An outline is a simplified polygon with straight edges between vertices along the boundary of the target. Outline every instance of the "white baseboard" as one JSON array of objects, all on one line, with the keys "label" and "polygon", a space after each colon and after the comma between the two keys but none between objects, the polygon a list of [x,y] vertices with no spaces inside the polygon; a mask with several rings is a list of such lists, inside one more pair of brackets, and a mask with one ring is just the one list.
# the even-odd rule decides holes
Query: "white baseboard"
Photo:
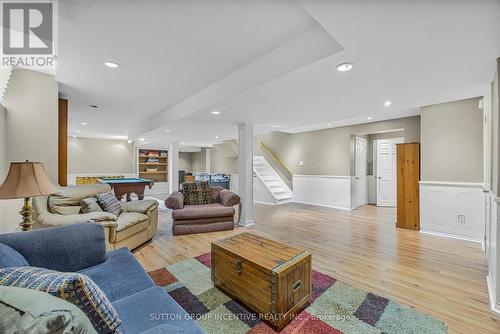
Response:
[{"label": "white baseboard", "polygon": [[489,297],[490,307],[492,311],[498,314],[500,314],[500,307],[496,302],[496,294],[492,280],[490,275],[489,274],[486,278],[488,293]]},{"label": "white baseboard", "polygon": [[310,205],[323,207],[342,210],[348,211],[351,211],[352,209],[348,207],[342,207],[338,206],[326,205],[309,202],[292,200],[293,203],[296,203]]},{"label": "white baseboard", "polygon": [[255,203],[266,205],[274,206],[275,204],[267,202],[255,200],[252,202]]},{"label": "white baseboard", "polygon": [[444,238],[448,238],[461,240],[478,243],[481,244],[482,249],[484,249],[484,241],[480,239],[478,239],[467,237],[456,235],[446,233],[431,231],[421,229],[419,232],[425,234],[436,236]]}]

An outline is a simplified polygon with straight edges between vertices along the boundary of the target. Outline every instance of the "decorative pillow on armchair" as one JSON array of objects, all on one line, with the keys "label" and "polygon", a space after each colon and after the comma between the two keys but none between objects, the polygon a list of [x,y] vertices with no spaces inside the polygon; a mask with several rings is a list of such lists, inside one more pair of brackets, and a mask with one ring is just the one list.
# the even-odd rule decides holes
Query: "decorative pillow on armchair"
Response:
[{"label": "decorative pillow on armchair", "polygon": [[212,203],[211,193],[210,190],[209,183],[206,181],[202,181],[200,184],[200,186],[198,194],[198,203],[196,204],[208,204]]},{"label": "decorative pillow on armchair", "polygon": [[46,292],[54,296],[70,302],[82,310],[92,323],[92,325],[98,333],[120,333],[119,326],[121,325],[121,321],[112,305],[106,296],[102,291],[90,278],[85,275],[77,273],[65,273],[34,267],[24,266],[26,267],[13,267],[0,269],[0,285],[26,288]]},{"label": "decorative pillow on armchair", "polygon": [[197,205],[199,196],[198,193],[198,188],[195,182],[184,182],[182,185],[183,189],[184,199],[184,204],[187,205]]},{"label": "decorative pillow on armchair", "polygon": [[111,189],[111,191],[100,193],[96,195],[97,200],[99,204],[103,209],[105,211],[113,214],[117,216],[119,216],[120,215],[122,211],[121,207],[120,202],[116,197],[113,191]]},{"label": "decorative pillow on armchair", "polygon": [[103,212],[103,210],[99,204],[97,198],[93,197],[89,197],[89,198],[83,198],[80,204],[81,206],[81,213],[99,212]]}]

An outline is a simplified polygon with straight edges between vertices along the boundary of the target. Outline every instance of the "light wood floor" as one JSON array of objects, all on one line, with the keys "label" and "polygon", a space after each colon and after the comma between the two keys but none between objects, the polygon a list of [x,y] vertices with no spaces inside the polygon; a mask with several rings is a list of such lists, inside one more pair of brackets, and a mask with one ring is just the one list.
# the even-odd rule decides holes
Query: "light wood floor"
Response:
[{"label": "light wood floor", "polygon": [[356,286],[413,307],[442,319],[448,324],[448,333],[500,333],[500,318],[489,309],[486,281],[487,265],[479,244],[457,240],[445,239],[395,228],[395,209],[367,206],[351,211],[346,211],[291,203],[276,207],[256,204],[254,209],[255,225],[248,228],[237,228],[233,231],[180,236],[169,235],[171,221],[168,214],[162,214],[160,218],[161,223],[160,234],[152,243],[135,252],[136,257],[148,271],[210,251],[210,241],[249,230],[266,237],[305,248],[313,254],[313,268]]}]

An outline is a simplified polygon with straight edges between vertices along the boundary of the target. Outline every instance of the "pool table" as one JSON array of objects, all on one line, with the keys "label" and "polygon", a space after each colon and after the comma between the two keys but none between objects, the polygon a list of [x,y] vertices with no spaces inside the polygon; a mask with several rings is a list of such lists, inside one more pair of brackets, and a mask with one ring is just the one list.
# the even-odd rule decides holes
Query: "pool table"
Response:
[{"label": "pool table", "polygon": [[144,196],[145,187],[148,186],[150,190],[155,182],[151,180],[139,178],[100,178],[97,182],[109,184],[114,191],[116,197],[119,201],[126,193],[126,200],[131,202],[131,194],[134,193],[138,196],[139,200],[143,200]]}]

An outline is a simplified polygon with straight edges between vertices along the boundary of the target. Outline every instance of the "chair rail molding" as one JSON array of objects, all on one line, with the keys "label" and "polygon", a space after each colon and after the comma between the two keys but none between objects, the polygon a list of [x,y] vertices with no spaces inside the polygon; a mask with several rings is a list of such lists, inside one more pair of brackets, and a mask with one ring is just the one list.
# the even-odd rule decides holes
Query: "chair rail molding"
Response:
[{"label": "chair rail molding", "polygon": [[293,182],[294,186],[293,193],[293,202],[314,205],[346,210],[351,210],[351,179],[354,177],[348,176],[326,175],[293,175]]},{"label": "chair rail molding", "polygon": [[420,181],[420,220],[421,232],[445,237],[456,238],[481,243],[484,247],[486,210],[486,195],[483,190],[484,183],[452,182],[430,181]]}]

